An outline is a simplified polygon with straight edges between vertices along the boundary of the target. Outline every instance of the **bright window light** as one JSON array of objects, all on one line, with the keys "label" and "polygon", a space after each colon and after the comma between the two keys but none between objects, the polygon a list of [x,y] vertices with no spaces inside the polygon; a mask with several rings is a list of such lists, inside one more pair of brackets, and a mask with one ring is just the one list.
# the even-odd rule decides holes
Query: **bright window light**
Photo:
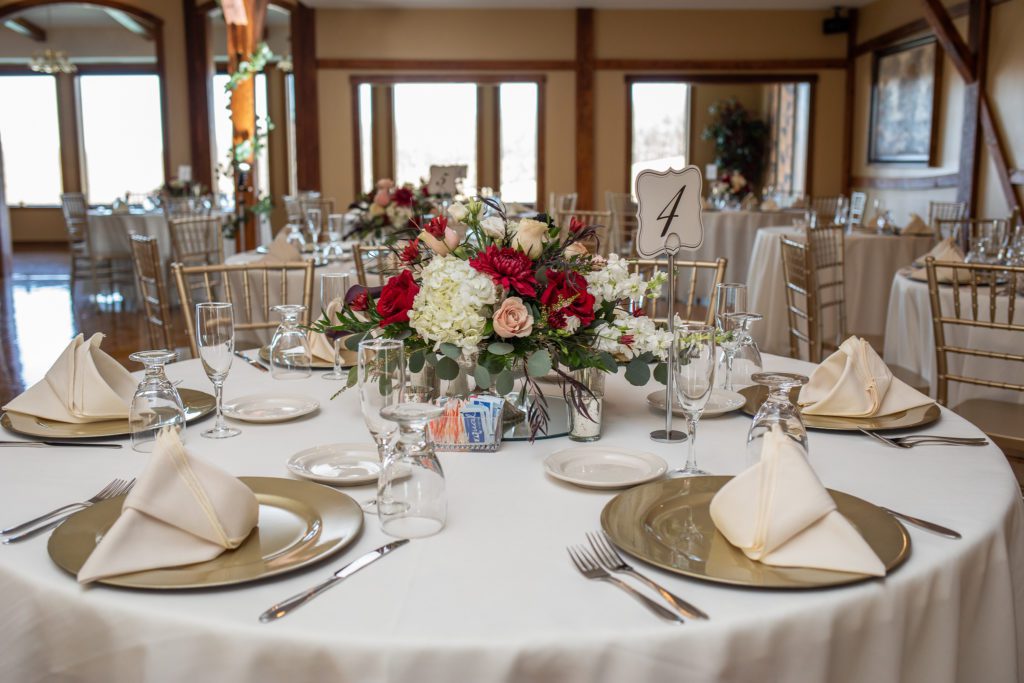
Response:
[{"label": "bright window light", "polygon": [[365,83],[358,86],[359,127],[359,146],[361,169],[361,179],[360,186],[363,191],[370,192],[374,187],[377,179],[373,177],[373,147],[372,124],[373,116],[372,93],[372,84]]},{"label": "bright window light", "polygon": [[19,76],[0,76],[0,102],[5,103],[0,109],[0,142],[2,146],[7,205],[59,205],[62,188],[60,150],[55,79],[51,76]]},{"label": "bright window light", "polygon": [[630,191],[635,193],[635,180],[639,172],[646,170],[664,171],[670,168],[681,169],[686,165],[688,153],[689,123],[689,85],[682,83],[633,83],[632,88],[632,149]]},{"label": "bright window light", "polygon": [[428,178],[430,165],[467,165],[467,175],[462,190],[467,194],[475,194],[477,174],[477,86],[472,83],[404,83],[394,85],[394,118],[396,169],[396,183],[417,183]]},{"label": "bright window light", "polygon": [[502,83],[499,90],[500,104],[500,178],[501,182],[500,191],[502,199],[507,202],[535,203],[537,199],[537,185],[538,85],[534,83]]}]

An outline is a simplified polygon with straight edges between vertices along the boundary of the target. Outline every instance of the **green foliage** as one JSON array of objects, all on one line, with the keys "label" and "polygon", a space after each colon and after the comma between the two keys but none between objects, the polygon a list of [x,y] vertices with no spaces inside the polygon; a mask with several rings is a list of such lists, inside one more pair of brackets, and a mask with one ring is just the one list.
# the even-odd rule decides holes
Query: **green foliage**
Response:
[{"label": "green foliage", "polygon": [[542,377],[552,370],[552,361],[550,353],[544,348],[534,352],[528,357],[526,367],[528,374],[532,377]]},{"label": "green foliage", "polygon": [[731,98],[714,104],[708,108],[713,120],[702,130],[702,139],[713,141],[715,147],[716,163],[725,172],[739,171],[752,187],[760,184],[763,168],[769,130],[767,124],[763,120],[754,118],[742,104]]},{"label": "green foliage", "polygon": [[438,359],[436,366],[437,375],[440,379],[449,381],[457,378],[459,374],[459,366],[457,362],[448,356],[445,356]]},{"label": "green foliage", "polygon": [[497,394],[504,396],[511,393],[514,387],[514,378],[512,372],[506,369],[505,369],[497,376],[495,385]]},{"label": "green foliage", "polygon": [[625,377],[629,382],[635,386],[643,386],[650,380],[650,369],[647,361],[639,357],[629,362],[626,367]]},{"label": "green foliage", "polygon": [[484,390],[488,389],[491,384],[491,376],[487,368],[479,364],[475,369],[473,374],[478,388]]}]

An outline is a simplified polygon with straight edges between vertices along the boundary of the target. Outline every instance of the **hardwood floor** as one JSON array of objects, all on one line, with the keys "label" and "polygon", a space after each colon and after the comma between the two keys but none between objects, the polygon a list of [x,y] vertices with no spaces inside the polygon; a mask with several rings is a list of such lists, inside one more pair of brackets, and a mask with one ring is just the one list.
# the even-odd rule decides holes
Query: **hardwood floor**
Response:
[{"label": "hardwood floor", "polygon": [[[141,368],[127,359],[130,353],[150,347],[144,319],[135,303],[134,289],[126,290],[122,301],[111,301],[109,296],[93,297],[89,281],[76,282],[75,292],[71,292],[69,254],[64,244],[16,244],[15,249],[13,274],[2,280],[3,296],[0,318],[0,406],[44,376],[54,359],[74,335],[82,332],[87,337],[96,332],[106,334],[102,348],[132,371]],[[181,339],[175,339],[177,347],[187,345],[183,323],[172,326]]]}]

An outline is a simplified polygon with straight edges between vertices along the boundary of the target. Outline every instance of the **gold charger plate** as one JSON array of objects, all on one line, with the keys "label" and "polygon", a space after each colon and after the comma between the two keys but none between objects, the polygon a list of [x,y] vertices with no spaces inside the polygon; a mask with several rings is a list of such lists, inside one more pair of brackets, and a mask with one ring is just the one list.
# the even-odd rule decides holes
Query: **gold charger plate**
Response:
[{"label": "gold charger plate", "polygon": [[[7,410],[0,418],[0,424],[9,431],[24,435],[49,439],[73,439],[127,436],[131,433],[128,419],[110,420],[78,424],[61,422]],[[212,412],[215,408],[215,399],[213,395],[192,389],[179,388],[178,392],[184,404],[187,424]]]},{"label": "gold charger plate", "polygon": [[[183,589],[215,587],[249,582],[292,571],[321,560],[351,544],[359,536],[363,523],[363,512],[352,498],[334,489],[307,481],[265,477],[240,477],[241,481],[254,490],[259,504],[259,524],[238,548],[225,552],[211,561],[177,567],[144,571],[102,579],[99,583],[122,587],[149,589]],[[53,532],[48,542],[48,553],[56,565],[76,575],[90,554],[121,513],[124,495],[92,506],[73,515]]]},{"label": "gold charger plate", "polygon": [[[937,421],[942,414],[939,408],[934,402],[926,405],[882,416],[858,418],[849,417],[800,414],[806,428],[839,431],[855,431],[862,429],[877,431],[904,429],[925,425]],[[767,397],[768,389],[762,385],[753,385],[739,389],[741,393],[747,400],[740,410],[752,417]],[[795,406],[799,393],[799,387],[791,389],[791,400]]]},{"label": "gold charger plate", "polygon": [[[601,515],[602,528],[619,548],[645,562],[679,574],[708,581],[755,588],[790,589],[821,588],[848,584],[874,578],[868,575],[808,568],[775,567],[751,560],[727,541],[714,525],[709,510],[711,499],[731,477],[717,476],[701,476],[657,481],[635,487],[616,496],[604,508]],[[844,493],[829,490],[840,511],[862,535],[890,572],[909,556],[910,538],[903,526],[889,514],[868,502]]]},{"label": "gold charger plate", "polygon": [[[348,369],[357,365],[357,352],[348,349],[343,346],[341,350],[342,368]],[[327,362],[313,355],[310,367],[313,369],[334,369],[334,362]],[[259,356],[262,361],[269,366],[270,362],[269,346],[262,346],[259,351]]]}]

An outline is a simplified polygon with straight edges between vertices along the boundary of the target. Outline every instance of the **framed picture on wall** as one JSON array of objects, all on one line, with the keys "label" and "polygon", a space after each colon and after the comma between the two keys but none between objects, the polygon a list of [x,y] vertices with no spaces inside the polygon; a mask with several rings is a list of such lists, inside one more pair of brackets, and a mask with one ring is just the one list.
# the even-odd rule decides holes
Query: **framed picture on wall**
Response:
[{"label": "framed picture on wall", "polygon": [[918,163],[936,165],[937,112],[941,64],[941,52],[933,36],[900,44],[874,52],[873,57],[868,163]]}]

